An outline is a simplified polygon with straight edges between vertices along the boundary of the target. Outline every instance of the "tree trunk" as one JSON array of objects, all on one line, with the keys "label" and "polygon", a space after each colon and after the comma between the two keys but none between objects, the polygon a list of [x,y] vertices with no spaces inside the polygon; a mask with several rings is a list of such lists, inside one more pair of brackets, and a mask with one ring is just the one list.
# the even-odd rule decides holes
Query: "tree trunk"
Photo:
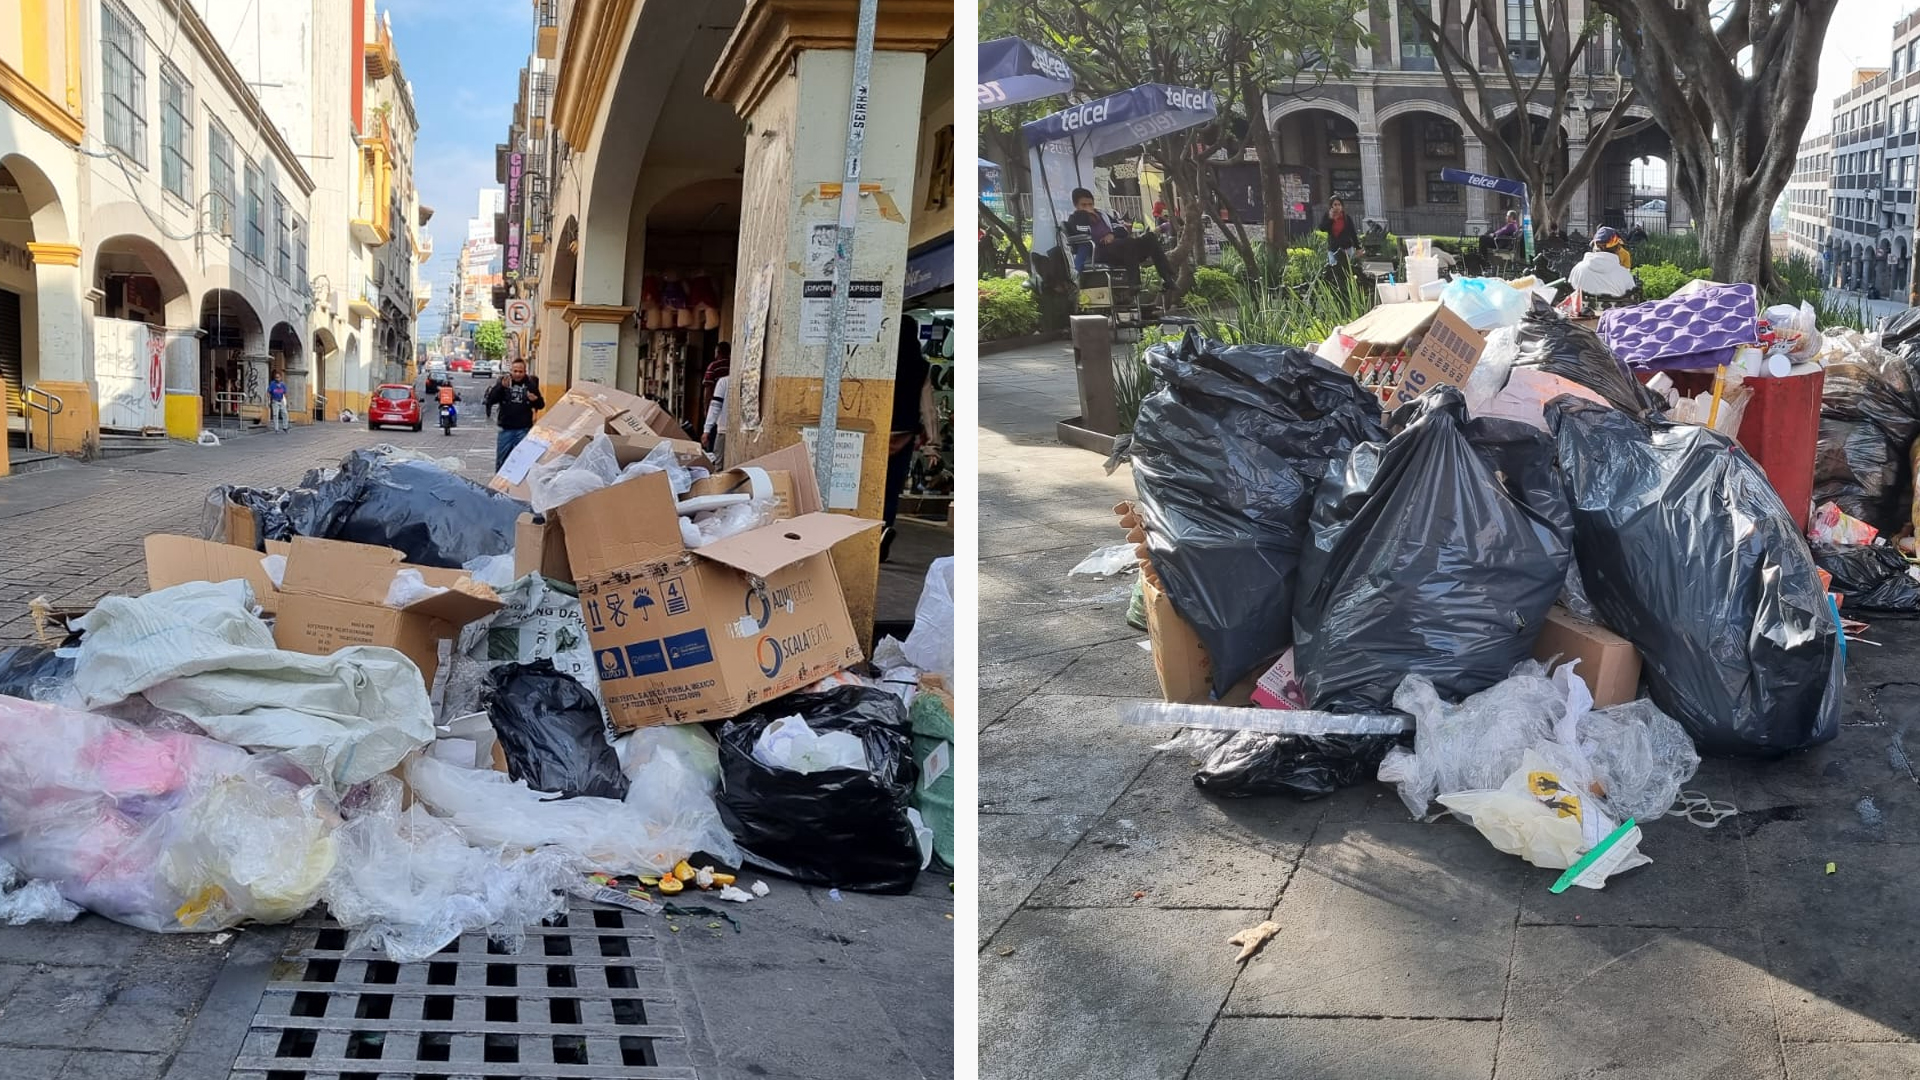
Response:
[{"label": "tree trunk", "polygon": [[1249,102],[1250,130],[1249,143],[1257,148],[1263,207],[1264,240],[1269,253],[1284,249],[1284,197],[1281,183],[1277,147],[1264,108],[1265,92],[1257,92],[1259,100]]}]

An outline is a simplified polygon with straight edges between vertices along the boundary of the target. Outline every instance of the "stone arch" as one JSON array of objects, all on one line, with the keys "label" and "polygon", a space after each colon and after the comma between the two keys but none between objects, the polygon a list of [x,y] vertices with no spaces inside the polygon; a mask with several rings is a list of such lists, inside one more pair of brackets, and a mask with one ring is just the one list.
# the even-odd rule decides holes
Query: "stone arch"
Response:
[{"label": "stone arch", "polygon": [[73,231],[68,225],[66,209],[54,184],[37,164],[23,154],[8,154],[0,157],[0,168],[12,177],[25,202],[35,243],[70,243]]},{"label": "stone arch", "polygon": [[1465,137],[1471,137],[1473,131],[1461,112],[1451,104],[1435,100],[1423,99],[1411,99],[1394,102],[1375,111],[1376,124],[1382,127],[1390,120],[1412,113],[1421,112],[1434,114],[1452,121]]},{"label": "stone arch", "polygon": [[553,251],[551,266],[547,273],[549,299],[572,302],[577,296],[579,230],[577,217],[569,215],[559,233]]},{"label": "stone arch", "polygon": [[1357,126],[1360,124],[1360,115],[1357,110],[1333,98],[1291,98],[1268,109],[1268,120],[1270,125],[1285,117],[1298,113],[1316,110],[1330,112],[1348,120]]}]

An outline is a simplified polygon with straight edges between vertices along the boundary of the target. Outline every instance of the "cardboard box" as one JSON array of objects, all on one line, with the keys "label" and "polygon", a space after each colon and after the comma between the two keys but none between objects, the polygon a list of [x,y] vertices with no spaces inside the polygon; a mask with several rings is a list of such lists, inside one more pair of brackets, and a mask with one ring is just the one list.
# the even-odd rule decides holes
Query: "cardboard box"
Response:
[{"label": "cardboard box", "polygon": [[[281,589],[274,639],[280,648],[324,656],[350,645],[373,645],[394,648],[414,660],[430,687],[438,667],[439,640],[456,637],[462,627],[503,607],[491,589],[474,581],[464,571],[415,566],[404,562],[399,552],[388,548],[303,537],[294,539]],[[395,609],[384,602],[396,575],[405,569],[418,570],[426,583],[450,590]]]},{"label": "cardboard box", "polygon": [[654,402],[610,387],[584,381],[573,386],[539,418],[519,446],[488,484],[493,489],[524,500],[528,495],[525,477],[534,466],[577,455],[596,434],[609,435],[622,466],[637,462],[662,443],[670,444],[682,464],[705,464],[707,459],[697,443],[684,439],[684,430]]},{"label": "cardboard box", "polygon": [[181,535],[155,534],[144,539],[149,589],[154,591],[190,582],[244,579],[251,585],[256,601],[269,618],[277,613],[280,601],[280,591],[266,571],[263,561],[267,554],[287,554],[291,545],[269,540],[269,552],[264,554],[247,547],[213,542]]},{"label": "cardboard box", "polygon": [[1602,626],[1579,619],[1563,608],[1555,605],[1549,612],[1545,626],[1534,647],[1533,656],[1543,661],[1580,661],[1576,670],[1592,692],[1596,709],[1634,700],[1638,695],[1642,661],[1632,643]]},{"label": "cardboard box", "polygon": [[517,519],[515,534],[515,579],[537,572],[557,581],[572,582],[572,572],[566,551],[564,530],[556,511],[543,515],[524,513]]},{"label": "cardboard box", "polygon": [[1463,388],[1485,345],[1485,337],[1436,301],[1379,305],[1344,330],[1356,343],[1341,367],[1379,395],[1384,408],[1390,410],[1441,383]]},{"label": "cardboard box", "polygon": [[877,521],[823,512],[809,471],[806,483],[795,482],[795,516],[698,549],[686,549],[679,530],[674,493],[665,474],[647,474],[583,496],[562,507],[566,546],[599,670],[603,699],[618,729],[730,718],[766,700],[791,692],[856,663],[863,657],[829,551],[835,543],[880,525]]},{"label": "cardboard box", "polygon": [[1169,598],[1148,580],[1143,587],[1154,664],[1165,702],[1249,706],[1260,673],[1252,673],[1217,703],[1211,699],[1212,662],[1198,636],[1174,608]]}]

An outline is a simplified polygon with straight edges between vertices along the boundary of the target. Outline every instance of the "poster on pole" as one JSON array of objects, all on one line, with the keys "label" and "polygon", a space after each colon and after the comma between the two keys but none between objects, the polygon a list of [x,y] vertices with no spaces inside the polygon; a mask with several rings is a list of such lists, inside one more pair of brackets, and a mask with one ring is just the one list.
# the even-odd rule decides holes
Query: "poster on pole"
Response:
[{"label": "poster on pole", "polygon": [[[885,319],[882,281],[851,281],[850,285],[842,340],[848,346],[878,342]],[[829,280],[808,280],[803,283],[800,342],[804,346],[823,346],[829,344],[832,315],[833,282]]]},{"label": "poster on pole", "polygon": [[761,427],[762,383],[773,273],[773,267],[765,264],[755,275],[740,331],[741,346],[738,373],[729,379],[729,392],[738,396],[743,427],[756,432]]},{"label": "poster on pole", "polygon": [[610,385],[614,384],[617,374],[617,341],[583,342],[580,347],[580,380]]},{"label": "poster on pole", "polygon": [[[831,489],[827,494],[827,508],[831,510],[858,510],[859,497],[866,432],[841,428],[836,431],[831,482]],[[817,452],[818,427],[806,427],[801,430],[810,457]]]}]

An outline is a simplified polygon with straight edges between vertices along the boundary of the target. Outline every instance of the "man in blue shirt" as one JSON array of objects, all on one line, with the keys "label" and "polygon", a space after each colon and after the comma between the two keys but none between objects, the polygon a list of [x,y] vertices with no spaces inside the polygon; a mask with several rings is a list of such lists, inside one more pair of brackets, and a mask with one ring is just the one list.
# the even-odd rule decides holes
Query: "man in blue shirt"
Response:
[{"label": "man in blue shirt", "polygon": [[281,372],[274,372],[268,385],[268,393],[270,400],[270,416],[273,429],[283,433],[290,432],[287,403],[287,387]]}]

